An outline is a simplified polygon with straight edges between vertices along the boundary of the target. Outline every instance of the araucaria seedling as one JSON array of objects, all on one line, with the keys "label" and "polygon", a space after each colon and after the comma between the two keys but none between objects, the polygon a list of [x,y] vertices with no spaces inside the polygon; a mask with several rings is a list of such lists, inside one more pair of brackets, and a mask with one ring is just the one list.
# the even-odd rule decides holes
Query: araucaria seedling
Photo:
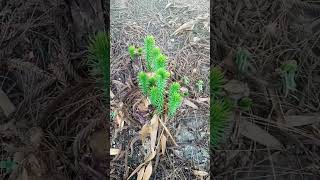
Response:
[{"label": "araucaria seedling", "polygon": [[140,89],[145,96],[148,97],[151,103],[155,108],[158,115],[162,115],[167,114],[169,118],[173,118],[181,104],[182,100],[182,94],[180,90],[180,84],[174,81],[169,87],[168,94],[166,90],[170,74],[167,70],[167,56],[161,53],[160,47],[155,46],[155,40],[153,36],[147,36],[144,41],[144,49],[146,61],[146,68],[147,72],[143,71],[139,72],[138,77],[138,81]]},{"label": "araucaria seedling", "polygon": [[[150,146],[149,151],[146,155],[146,158],[144,163],[137,167],[129,177],[128,179],[136,173],[137,173],[141,167],[143,171],[138,173],[144,174],[143,177],[149,177],[143,179],[149,179],[151,172],[143,172],[145,167],[145,169],[152,169],[152,160],[156,155],[165,154],[166,140],[167,134],[171,139],[175,145],[177,145],[167,127],[165,126],[166,120],[171,119],[176,115],[178,109],[181,105],[183,98],[181,90],[180,84],[176,82],[170,83],[169,88],[167,87],[169,80],[170,74],[167,70],[168,62],[167,64],[168,57],[161,53],[160,48],[155,46],[155,40],[153,36],[147,36],[144,41],[144,53],[146,62],[144,71],[140,71],[137,78],[140,89],[143,95],[146,97],[147,101],[151,103],[155,110],[151,119],[148,123],[144,124],[139,133],[142,141],[144,142],[146,136],[150,136]],[[160,146],[156,146],[157,139],[161,145],[161,154],[160,151]],[[159,134],[158,132],[160,123],[163,128]],[[133,49],[129,47],[130,55],[133,55]]]}]

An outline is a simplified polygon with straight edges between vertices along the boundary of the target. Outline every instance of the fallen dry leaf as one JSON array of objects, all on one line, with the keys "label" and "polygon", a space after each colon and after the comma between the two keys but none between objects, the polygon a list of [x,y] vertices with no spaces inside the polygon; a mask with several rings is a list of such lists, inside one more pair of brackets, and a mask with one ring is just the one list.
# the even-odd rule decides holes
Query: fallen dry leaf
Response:
[{"label": "fallen dry leaf", "polygon": [[166,150],[166,145],[167,139],[165,135],[163,133],[160,139],[161,147],[161,154],[164,155]]},{"label": "fallen dry leaf", "polygon": [[192,21],[187,22],[182,25],[176,30],[174,32],[171,36],[176,35],[184,31],[189,31],[193,30],[194,27],[197,22],[196,20],[190,20]]},{"label": "fallen dry leaf", "polygon": [[283,145],[273,136],[269,134],[269,133],[258,126],[244,119],[241,119],[239,126],[239,132],[244,136],[250,139],[268,147],[281,150],[282,148],[283,150]]},{"label": "fallen dry leaf", "polygon": [[151,133],[151,128],[149,124],[145,124],[141,129],[139,132],[140,138],[143,143],[145,139],[148,135],[149,137],[150,131]]},{"label": "fallen dry leaf", "polygon": [[139,165],[131,174],[127,179],[128,180],[135,174],[143,167],[144,167],[145,163],[146,164],[153,159],[156,155],[156,151],[152,151],[142,164]]},{"label": "fallen dry leaf", "polygon": [[4,113],[7,117],[16,110],[15,106],[14,105],[5,93],[5,92],[2,91],[2,89],[0,89],[0,106]]},{"label": "fallen dry leaf", "polygon": [[110,148],[110,155],[112,156],[117,155],[122,151],[120,149],[112,148]]},{"label": "fallen dry leaf", "polygon": [[290,126],[291,127],[297,127],[307,125],[318,123],[320,122],[320,116],[318,115],[294,115],[290,116],[285,116],[285,121],[286,125]]},{"label": "fallen dry leaf", "polygon": [[152,172],[152,162],[150,161],[146,168],[144,173],[143,180],[149,180],[151,176]]},{"label": "fallen dry leaf", "polygon": [[238,80],[232,79],[234,80],[231,80],[227,83],[224,86],[223,84],[223,89],[228,93],[229,97],[230,97],[236,100],[240,99],[240,98],[249,96],[250,90],[248,86],[244,83]]},{"label": "fallen dry leaf", "polygon": [[137,180],[142,180],[145,170],[145,166],[143,167],[139,170],[137,177]]},{"label": "fallen dry leaf", "polygon": [[187,99],[184,99],[183,104],[184,104],[188,106],[193,108],[194,109],[198,109],[198,105],[197,107],[194,103]]},{"label": "fallen dry leaf", "polygon": [[151,120],[150,125],[151,126],[150,137],[151,140],[150,141],[151,149],[154,150],[155,148],[157,136],[158,128],[159,124],[159,120],[158,122],[159,117],[155,114]]},{"label": "fallen dry leaf", "polygon": [[208,176],[210,174],[204,171],[194,170],[193,169],[193,174],[196,176],[202,176],[200,177],[204,176]]},{"label": "fallen dry leaf", "polygon": [[210,102],[210,98],[198,98],[197,101],[200,102],[208,102],[209,103]]},{"label": "fallen dry leaf", "polygon": [[155,150],[151,150],[151,152],[145,159],[145,163],[146,163],[152,160],[156,155],[156,151]]}]

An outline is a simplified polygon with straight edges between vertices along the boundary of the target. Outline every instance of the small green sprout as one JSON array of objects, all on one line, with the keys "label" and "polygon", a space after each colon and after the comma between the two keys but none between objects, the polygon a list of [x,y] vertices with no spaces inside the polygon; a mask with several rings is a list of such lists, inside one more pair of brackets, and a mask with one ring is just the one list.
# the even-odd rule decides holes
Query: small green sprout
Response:
[{"label": "small green sprout", "polygon": [[252,105],[252,99],[248,97],[245,97],[241,99],[240,100],[238,103],[239,107],[243,110],[246,111],[250,110],[250,109]]},{"label": "small green sprout", "polygon": [[183,79],[183,81],[185,85],[189,85],[190,81],[188,77],[184,76]]},{"label": "small green sprout", "polygon": [[291,89],[292,90],[294,91],[296,87],[295,79],[297,68],[297,62],[294,60],[290,60],[292,61],[288,61],[281,66],[281,71],[282,71],[281,75],[282,79],[283,91],[285,95],[286,97]]},{"label": "small green sprout", "polygon": [[247,51],[240,49],[236,52],[236,58],[235,62],[237,66],[238,70],[238,71],[240,75],[245,73],[248,72],[249,64],[249,55]]},{"label": "small green sprout", "polygon": [[203,88],[204,82],[201,80],[200,80],[196,83],[199,94],[200,93],[204,92],[203,91]]},{"label": "small green sprout", "polygon": [[136,48],[133,46],[129,46],[128,50],[129,52],[130,57],[133,61],[135,59],[136,55]]}]

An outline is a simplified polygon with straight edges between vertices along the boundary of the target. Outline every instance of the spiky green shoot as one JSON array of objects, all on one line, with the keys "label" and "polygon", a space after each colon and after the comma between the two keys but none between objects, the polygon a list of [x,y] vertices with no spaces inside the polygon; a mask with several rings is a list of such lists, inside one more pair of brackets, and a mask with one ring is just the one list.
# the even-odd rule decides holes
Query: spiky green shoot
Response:
[{"label": "spiky green shoot", "polygon": [[148,79],[149,83],[149,87],[157,86],[156,85],[156,78],[153,76]]},{"label": "spiky green shoot", "polygon": [[137,50],[137,55],[141,56],[143,52],[143,50],[140,46]]},{"label": "spiky green shoot", "polygon": [[170,86],[169,93],[168,111],[168,116],[170,119],[173,118],[176,113],[178,108],[181,106],[182,101],[182,97],[180,91],[180,84],[176,82]]},{"label": "spiky green shoot", "polygon": [[241,99],[238,103],[239,107],[243,110],[246,111],[250,110],[250,109],[252,105],[252,99],[248,97],[245,97]]},{"label": "spiky green shoot", "polygon": [[160,53],[156,59],[155,64],[155,70],[157,70],[161,68],[166,69],[167,67],[167,57],[165,55],[161,54]]},{"label": "spiky green shoot", "polygon": [[161,68],[157,70],[156,75],[156,85],[158,89],[158,94],[157,109],[158,113],[162,113],[163,109],[164,102],[165,90],[167,83],[167,81],[170,75],[170,73],[165,70],[166,69]]},{"label": "spiky green shoot", "polygon": [[223,137],[227,127],[228,119],[229,116],[231,111],[231,104],[225,101],[221,100],[218,101],[212,100],[210,108],[210,143],[213,148],[217,148],[219,143]]},{"label": "spiky green shoot", "polygon": [[91,74],[94,76],[102,76],[103,82],[103,88],[105,95],[106,98],[109,97],[109,76],[110,72],[109,63],[110,62],[109,57],[110,44],[108,36],[105,32],[98,32],[94,37],[90,39],[88,50],[89,52],[89,64],[91,67]]},{"label": "spiky green shoot", "polygon": [[249,55],[245,50],[239,49],[236,54],[236,58],[235,62],[237,66],[239,74],[242,75],[244,73],[248,72],[249,64]]},{"label": "spiky green shoot", "polygon": [[219,95],[224,82],[224,76],[222,72],[219,68],[215,67],[213,67],[210,73],[211,74],[210,77],[210,89],[213,99],[216,99]]},{"label": "spiky green shoot", "polygon": [[161,51],[159,47],[154,47],[152,50],[152,62],[153,62],[152,66],[152,70],[155,71],[158,69],[157,66],[156,62],[157,62],[158,57],[161,55]]},{"label": "spiky green shoot", "polygon": [[150,93],[150,98],[151,104],[155,107],[159,106],[158,105],[159,97],[158,98],[159,92],[159,91],[157,87],[153,86],[152,88],[151,86]]},{"label": "spiky green shoot", "polygon": [[146,64],[147,68],[148,71],[152,71],[154,69],[152,68],[153,62],[153,53],[152,51],[155,45],[155,40],[153,36],[150,35],[146,37],[144,41],[144,45],[146,56],[147,66]]},{"label": "spiky green shoot", "polygon": [[130,57],[133,61],[136,55],[136,48],[133,46],[129,46],[128,50],[129,52]]},{"label": "spiky green shoot", "polygon": [[146,73],[144,72],[139,72],[138,75],[138,80],[139,86],[144,95],[146,96],[148,95],[149,83],[149,79]]}]

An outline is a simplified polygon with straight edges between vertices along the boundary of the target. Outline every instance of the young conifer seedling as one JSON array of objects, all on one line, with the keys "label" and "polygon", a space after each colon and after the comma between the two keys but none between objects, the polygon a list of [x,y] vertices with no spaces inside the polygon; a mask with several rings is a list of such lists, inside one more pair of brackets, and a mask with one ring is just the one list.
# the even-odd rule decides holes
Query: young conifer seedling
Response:
[{"label": "young conifer seedling", "polygon": [[217,148],[219,144],[219,143],[225,134],[224,132],[225,132],[228,126],[228,118],[230,114],[232,109],[232,105],[225,97],[221,96],[222,87],[224,83],[224,75],[219,68],[215,67],[213,67],[210,73],[210,127],[210,144],[212,148]]},{"label": "young conifer seedling", "polygon": [[109,53],[110,45],[108,35],[104,32],[98,32],[94,37],[90,39],[88,50],[89,52],[89,64],[91,68],[90,70],[92,75],[93,76],[102,78],[103,88],[105,95],[106,98],[109,97],[109,78],[110,70],[109,61],[110,63],[109,57]]},{"label": "young conifer seedling", "polygon": [[156,112],[159,116],[166,114],[169,118],[173,118],[176,113],[178,109],[181,105],[183,97],[180,88],[180,84],[174,81],[169,88],[169,94],[166,93],[168,82],[171,74],[167,70],[167,63],[168,59],[165,55],[161,53],[161,49],[155,45],[155,41],[154,37],[149,35],[144,40],[144,51],[145,55],[146,65],[147,72],[141,71],[138,75],[138,81],[140,89],[144,95],[150,99],[151,105],[155,107]]}]

